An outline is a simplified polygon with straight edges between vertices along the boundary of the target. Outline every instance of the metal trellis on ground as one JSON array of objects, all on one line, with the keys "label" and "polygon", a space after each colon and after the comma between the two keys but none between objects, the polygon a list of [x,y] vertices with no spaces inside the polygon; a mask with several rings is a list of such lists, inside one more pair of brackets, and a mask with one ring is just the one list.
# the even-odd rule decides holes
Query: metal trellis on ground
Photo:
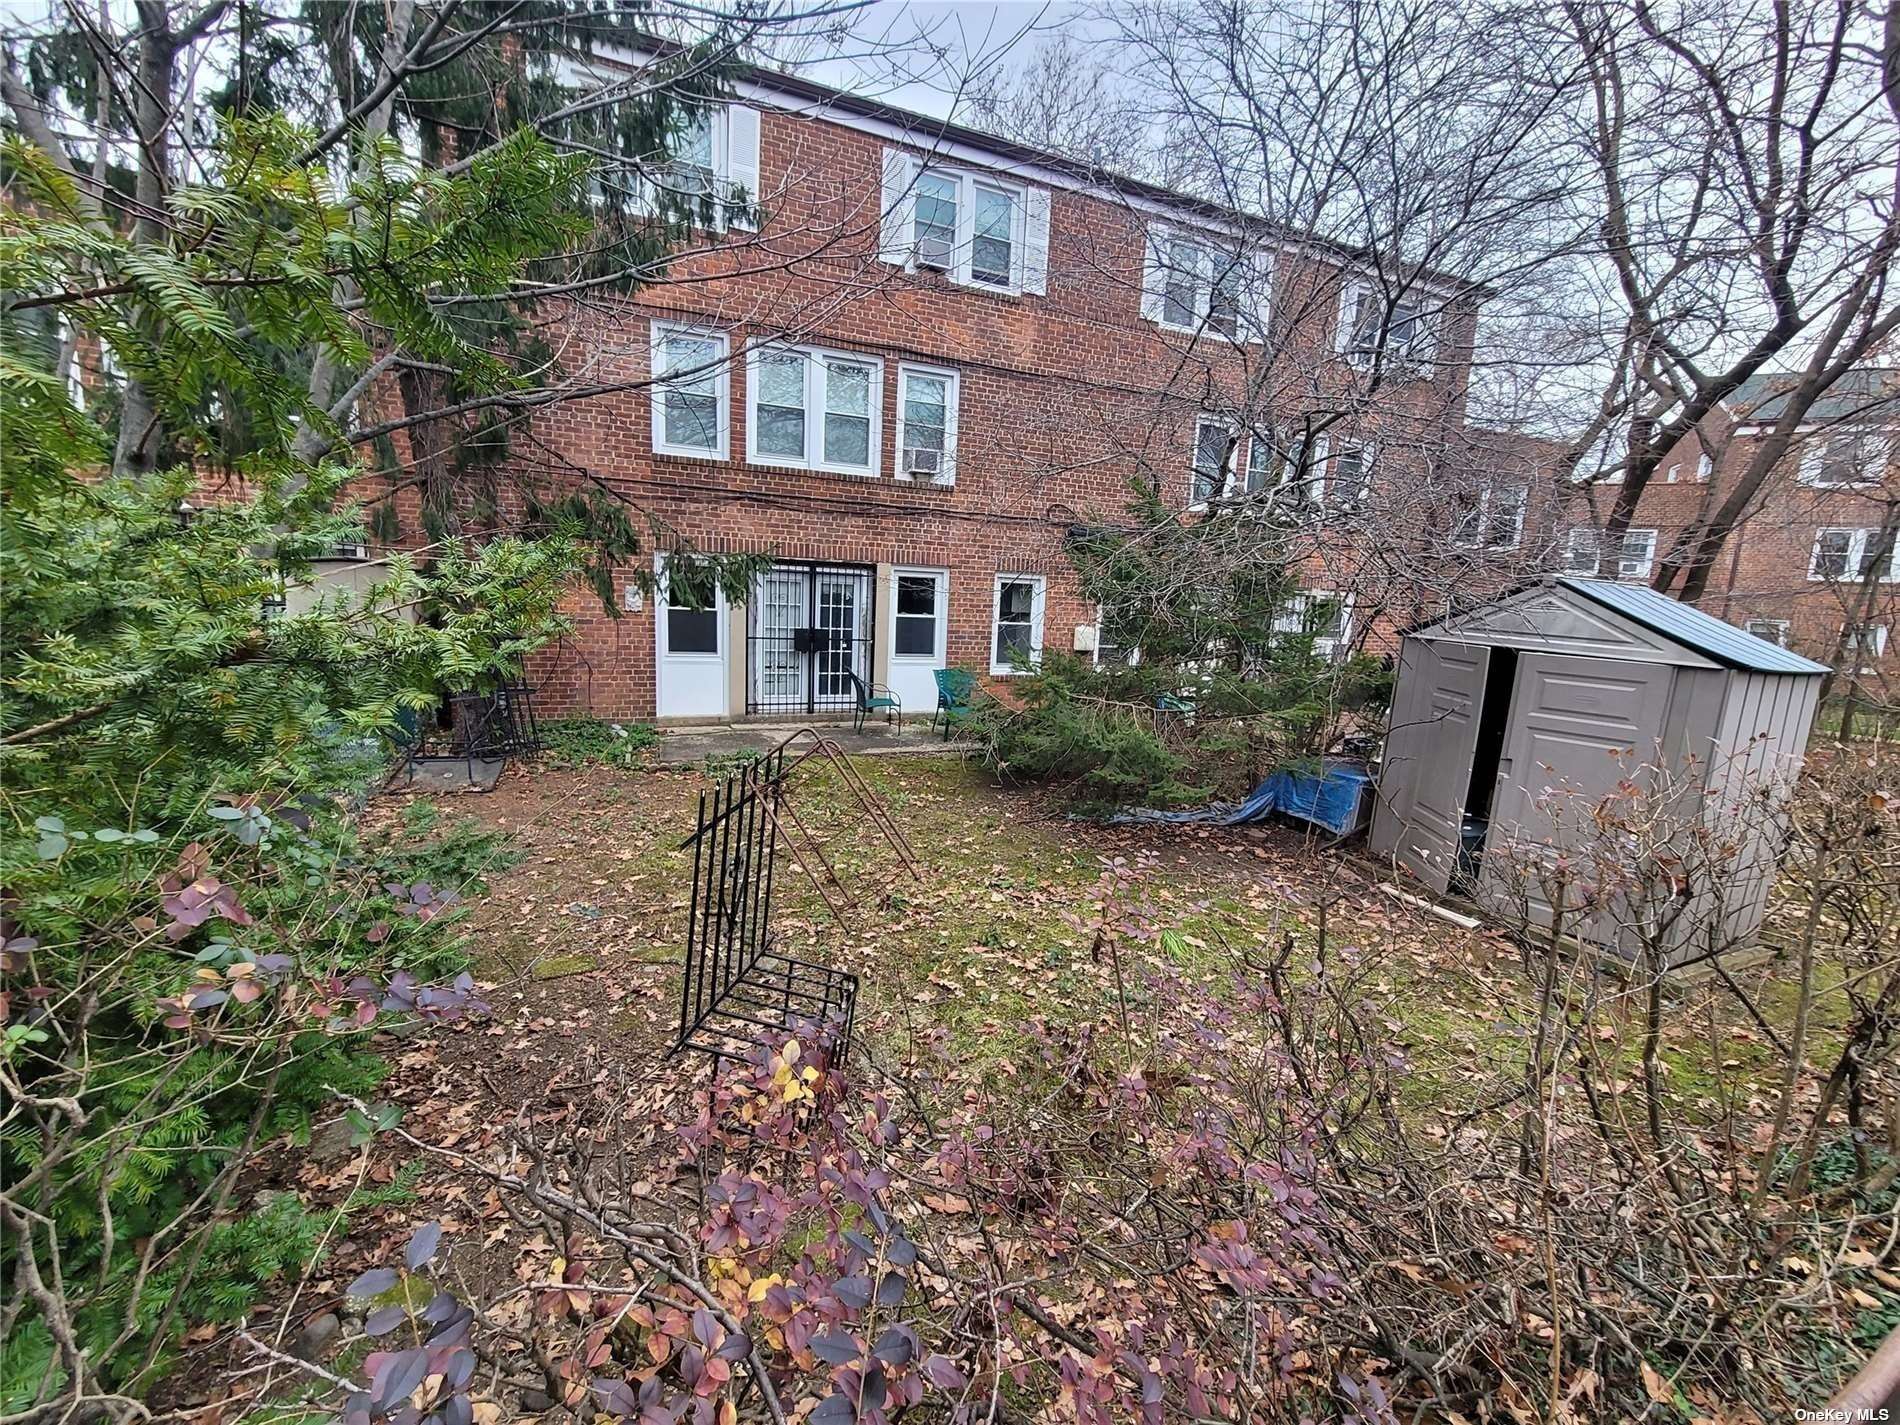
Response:
[{"label": "metal trellis on ground", "polygon": [[833,1063],[847,1060],[854,1026],[859,978],[847,971],[782,954],[776,947],[771,922],[777,851],[781,840],[837,919],[862,902],[850,893],[791,802],[787,778],[813,756],[831,764],[873,828],[896,853],[900,872],[920,879],[916,858],[900,828],[836,743],[811,729],[802,729],[700,797],[695,830],[681,845],[694,849],[694,863],[677,1048],[693,1048],[724,1058],[746,1058],[759,1048],[778,1049],[790,1037],[828,1039]]}]

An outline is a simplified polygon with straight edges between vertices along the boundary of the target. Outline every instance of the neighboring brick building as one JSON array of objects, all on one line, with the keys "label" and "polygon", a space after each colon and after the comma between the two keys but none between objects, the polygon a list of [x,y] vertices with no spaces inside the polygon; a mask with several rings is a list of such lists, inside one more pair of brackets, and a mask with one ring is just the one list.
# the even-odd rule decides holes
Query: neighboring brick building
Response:
[{"label": "neighboring brick building", "polygon": [[[673,547],[770,553],[777,562],[745,607],[669,605],[621,588],[622,616],[607,618],[591,593],[572,598],[573,637],[538,658],[532,674],[550,710],[636,718],[802,717],[849,706],[851,673],[895,687],[909,713],[934,707],[933,670],[956,665],[1005,678],[1015,653],[1093,648],[1098,611],[1081,599],[1063,543],[1072,526],[1121,518],[1134,480],[1151,484],[1174,507],[1270,490],[1297,468],[1318,515],[1367,509],[1358,486],[1433,488],[1439,461],[1472,459],[1463,424],[1474,302],[1454,287],[1376,288],[1343,252],[1309,239],[1267,236],[1241,216],[1131,181],[1107,181],[1053,156],[783,76],[757,74],[675,160],[679,182],[761,195],[759,228],[738,212],[730,232],[633,297],[574,303],[566,349],[587,353],[583,378],[606,386],[660,383],[554,407],[533,419],[533,444],[626,496],[662,524]],[[1314,411],[1333,419],[1311,462],[1288,464]]]},{"label": "neighboring brick building", "polygon": [[[1786,455],[1763,484],[1714,564],[1701,605],[1707,612],[1836,667],[1872,698],[1892,700],[1900,619],[1900,555],[1894,535],[1900,512],[1900,369],[1872,368],[1852,372],[1817,400]],[[1685,532],[1734,490],[1781,413],[1788,377],[1755,377],[1664,458],[1640,501],[1620,563],[1622,577],[1646,581]],[[1595,536],[1581,509],[1559,555],[1578,567],[1595,564]],[[1598,514],[1606,511],[1616,489],[1608,485],[1597,492]]]}]

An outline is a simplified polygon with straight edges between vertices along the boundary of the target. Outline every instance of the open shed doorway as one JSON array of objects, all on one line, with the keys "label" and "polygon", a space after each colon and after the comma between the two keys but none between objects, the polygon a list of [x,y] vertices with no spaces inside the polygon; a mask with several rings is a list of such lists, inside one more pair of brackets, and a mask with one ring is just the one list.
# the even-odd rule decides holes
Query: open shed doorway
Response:
[{"label": "open shed doorway", "polygon": [[[1500,919],[1549,926],[1556,911],[1540,899],[1538,863],[1592,846],[1603,834],[1596,808],[1659,768],[1676,780],[1682,815],[1706,826],[1793,791],[1826,668],[1643,586],[1554,575],[1403,633],[1369,847],[1438,892],[1459,889]],[[1758,815],[1733,851],[1731,871],[1705,892],[1724,936],[1739,944],[1760,925],[1778,860],[1776,827]],[[1575,923],[1574,934],[1620,954],[1629,953],[1627,922],[1610,913]],[[1683,934],[1695,929],[1699,918],[1684,917]]]},{"label": "open shed doorway", "polygon": [[1494,648],[1489,651],[1473,747],[1473,760],[1459,823],[1459,849],[1450,889],[1465,897],[1475,899],[1479,866],[1490,824],[1507,741],[1513,695],[1518,669],[1518,651],[1510,648]]}]

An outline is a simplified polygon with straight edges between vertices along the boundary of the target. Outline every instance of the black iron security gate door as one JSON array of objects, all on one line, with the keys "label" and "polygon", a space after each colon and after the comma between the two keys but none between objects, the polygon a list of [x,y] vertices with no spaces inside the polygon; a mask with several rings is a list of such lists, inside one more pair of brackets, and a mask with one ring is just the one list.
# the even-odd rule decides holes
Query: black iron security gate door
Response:
[{"label": "black iron security gate door", "polygon": [[777,564],[760,576],[749,609],[748,646],[749,650],[748,711],[754,714],[848,712],[856,705],[851,675],[870,681],[873,650],[873,569],[864,566]]}]

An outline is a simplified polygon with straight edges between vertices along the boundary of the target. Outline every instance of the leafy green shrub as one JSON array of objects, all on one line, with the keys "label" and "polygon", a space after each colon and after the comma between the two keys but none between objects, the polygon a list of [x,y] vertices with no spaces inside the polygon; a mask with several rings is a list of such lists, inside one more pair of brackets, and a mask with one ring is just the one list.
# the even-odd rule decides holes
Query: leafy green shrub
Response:
[{"label": "leafy green shrub", "polygon": [[544,756],[555,766],[566,768],[595,764],[626,768],[636,767],[644,762],[646,752],[658,743],[658,735],[651,726],[578,718],[559,720],[543,725],[542,734]]},{"label": "leafy green shrub", "polygon": [[1140,702],[1128,696],[1142,680],[1126,673],[1103,675],[1073,656],[1050,654],[1036,673],[1021,675],[1011,688],[1021,699],[1016,708],[995,700],[978,701],[967,726],[998,773],[1018,780],[1066,784],[1083,810],[1103,810],[1134,803],[1176,805],[1203,799],[1207,788],[1188,783],[1189,761],[1165,743],[1158,727],[1170,714],[1157,712],[1152,699]]},{"label": "leafy green shrub", "polygon": [[1389,696],[1390,675],[1376,659],[1361,657],[1338,662],[1314,653],[1310,641],[1289,641],[1275,656],[1250,673],[1145,662],[1132,667],[1097,667],[1073,655],[1047,654],[1039,668],[1019,674],[1010,684],[1011,702],[980,699],[967,728],[993,770],[1017,780],[1062,784],[1085,814],[1132,806],[1173,807],[1246,794],[1271,770],[1318,757],[1347,698],[1362,716]]},{"label": "leafy green shrub", "polygon": [[[439,812],[423,823],[412,822],[405,814],[405,828],[425,831],[421,837],[388,838],[369,849],[393,880],[424,881],[455,888],[466,897],[485,894],[489,877],[518,865],[526,853],[518,837],[508,830],[486,826],[472,817],[460,817],[441,830]],[[422,802],[411,805],[427,807],[434,813],[433,803]]]},{"label": "leafy green shrub", "polygon": [[1099,634],[1103,647],[1136,652],[1131,666],[1095,666],[1051,654],[1039,670],[1022,670],[1007,697],[1019,706],[989,708],[976,721],[991,763],[1018,776],[1067,782],[1083,806],[1164,805],[1249,791],[1268,771],[1329,752],[1347,730],[1369,728],[1390,696],[1391,670],[1354,647],[1364,628],[1354,626],[1339,595],[1305,592],[1289,567],[1292,527],[1271,506],[1222,508],[1190,519],[1163,505],[1151,487],[1134,489],[1125,524],[1076,528],[1068,547],[1084,590],[1102,609]]},{"label": "leafy green shrub", "polygon": [[[468,395],[509,384],[511,376],[414,300],[417,291],[505,291],[544,246],[584,168],[529,136],[484,154],[463,174],[418,187],[378,162],[341,194],[326,167],[299,159],[312,136],[268,116],[229,123],[204,164],[225,186],[172,192],[182,247],[138,241],[93,220],[64,172],[15,138],[4,152],[22,210],[0,209],[0,290],[58,296],[76,329],[108,345],[161,417],[170,469],[112,474],[111,403],[75,407],[65,380],[0,331],[0,885],[0,1292],[9,1336],[0,1389],[14,1409],[83,1418],[124,1412],[101,1397],[145,1394],[189,1325],[246,1311],[260,1282],[306,1263],[315,1238],[291,1202],[246,1208],[244,1167],[268,1143],[376,1082],[362,1036],[388,1014],[449,1017],[471,1004],[472,982],[428,983],[461,970],[462,894],[505,850],[487,833],[461,829],[413,844],[364,845],[351,816],[404,713],[435,707],[442,690],[518,676],[522,658],[563,629],[557,607],[583,565],[577,529],[549,520],[532,536],[438,541],[427,562],[392,554],[376,587],[325,594],[292,614],[278,600],[330,546],[362,538],[363,518],[344,501],[355,467],[300,452],[299,430],[334,431],[332,417],[280,370],[283,346],[324,347],[360,369],[372,354],[333,300],[336,281],[355,282],[366,327],[456,370]],[[250,422],[239,481],[211,496],[203,489],[207,396]],[[72,301],[104,281],[120,291],[110,303]]]}]

